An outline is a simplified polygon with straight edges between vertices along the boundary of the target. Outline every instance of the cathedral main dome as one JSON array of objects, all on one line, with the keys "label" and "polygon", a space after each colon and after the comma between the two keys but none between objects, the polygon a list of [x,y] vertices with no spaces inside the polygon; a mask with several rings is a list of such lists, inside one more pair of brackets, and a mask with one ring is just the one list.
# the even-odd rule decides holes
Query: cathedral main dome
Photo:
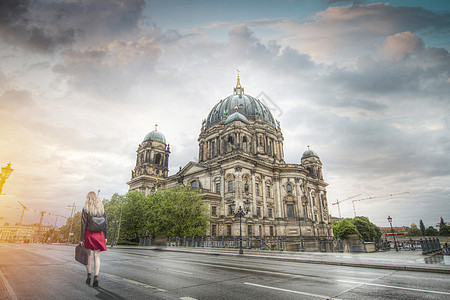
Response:
[{"label": "cathedral main dome", "polygon": [[267,124],[271,125],[272,127],[277,128],[276,122],[270,111],[260,100],[248,95],[244,94],[244,88],[240,85],[239,75],[237,79],[237,84],[234,90],[234,94],[227,97],[215,105],[210,112],[206,120],[206,129],[216,124],[226,120],[230,116],[236,112],[244,116],[247,120],[252,121],[260,120]]}]

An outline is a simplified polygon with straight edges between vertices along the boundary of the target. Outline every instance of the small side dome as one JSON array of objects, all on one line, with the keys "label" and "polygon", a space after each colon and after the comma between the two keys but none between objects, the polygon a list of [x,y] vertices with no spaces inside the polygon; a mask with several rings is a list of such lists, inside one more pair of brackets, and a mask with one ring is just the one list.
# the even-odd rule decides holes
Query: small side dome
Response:
[{"label": "small side dome", "polygon": [[166,140],[163,134],[157,131],[157,125],[155,125],[155,130],[149,133],[145,136],[144,141],[155,141],[160,142],[164,144],[166,144]]},{"label": "small side dome", "polygon": [[224,123],[224,125],[226,125],[232,122],[236,121],[240,121],[248,125],[249,124],[250,124],[247,118],[242,114],[237,111],[238,108],[236,106],[235,109],[236,110],[234,113],[227,117]]},{"label": "small side dome", "polygon": [[303,159],[311,157],[315,157],[318,158],[320,157],[316,154],[318,153],[316,153],[309,148],[309,147],[308,145],[308,150],[307,150],[303,153],[302,158]]}]

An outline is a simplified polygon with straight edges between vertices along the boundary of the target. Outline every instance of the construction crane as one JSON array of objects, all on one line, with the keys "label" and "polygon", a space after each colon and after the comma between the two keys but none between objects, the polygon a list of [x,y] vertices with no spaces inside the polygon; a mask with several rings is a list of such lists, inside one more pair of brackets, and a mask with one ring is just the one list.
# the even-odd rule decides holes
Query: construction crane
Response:
[{"label": "construction crane", "polygon": [[339,216],[341,219],[342,215],[341,217],[340,205],[339,204],[348,200],[354,199],[353,198],[358,196],[362,194],[358,194],[353,196],[352,196],[345,199],[341,201],[340,202],[338,198],[337,200],[334,204],[333,202],[332,205],[336,205],[337,203],[338,207]]},{"label": "construction crane", "polygon": [[19,201],[18,202],[23,208],[20,220],[18,225],[20,226],[22,222],[25,210],[27,210],[27,207]]},{"label": "construction crane", "polygon": [[410,192],[401,192],[403,193],[389,194],[380,196],[370,197],[359,199],[352,200],[353,209],[354,213],[354,217],[356,218],[356,213],[355,202],[360,201],[374,199],[379,198],[383,198],[393,196],[409,193]]}]

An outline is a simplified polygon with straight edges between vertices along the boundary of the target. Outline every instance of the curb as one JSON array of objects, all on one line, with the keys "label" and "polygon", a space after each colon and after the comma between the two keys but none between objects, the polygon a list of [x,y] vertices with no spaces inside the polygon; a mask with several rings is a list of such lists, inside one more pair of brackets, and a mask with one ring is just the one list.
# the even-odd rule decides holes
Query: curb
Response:
[{"label": "curb", "polygon": [[423,272],[447,274],[450,274],[450,268],[412,266],[379,265],[379,264],[362,263],[342,262],[318,260],[304,259],[293,257],[270,256],[262,254],[256,254],[251,255],[247,254],[242,254],[227,252],[215,252],[207,251],[203,252],[193,251],[186,249],[178,249],[157,247],[151,248],[142,248],[122,246],[114,246],[120,249],[147,250],[160,251],[166,251],[207,255],[217,255],[230,256],[265,259],[300,263],[321,264],[341,266],[358,267],[366,268],[383,269],[402,271]]}]

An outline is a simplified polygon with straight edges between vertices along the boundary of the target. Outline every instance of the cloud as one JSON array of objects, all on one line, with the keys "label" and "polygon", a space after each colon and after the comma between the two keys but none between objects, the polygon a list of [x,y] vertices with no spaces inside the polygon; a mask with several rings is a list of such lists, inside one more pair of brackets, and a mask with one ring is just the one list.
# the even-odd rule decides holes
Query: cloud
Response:
[{"label": "cloud", "polygon": [[80,0],[74,1],[47,3],[24,0],[6,0],[0,2],[0,35],[7,43],[37,52],[50,53],[61,48],[70,48],[79,40],[90,40],[124,36],[135,30],[142,15],[142,11],[145,6],[144,0],[84,1]]},{"label": "cloud", "polygon": [[372,52],[378,43],[388,36],[408,31],[426,34],[436,37],[443,37],[448,36],[450,28],[450,13],[436,13],[422,8],[406,7],[393,7],[388,4],[374,3],[376,4],[340,6],[330,7],[324,11],[316,13],[308,23],[280,22],[273,27],[288,32],[293,36],[284,39],[284,43],[291,46],[303,53],[310,55],[315,61],[338,62],[352,60],[356,54],[366,54]]},{"label": "cloud", "polygon": [[82,90],[86,93],[93,93],[99,95],[103,95],[111,99],[110,95],[118,93],[122,96],[134,83],[139,81],[139,73],[152,70],[156,61],[160,55],[161,51],[156,43],[152,38],[143,37],[136,41],[113,41],[104,45],[98,46],[88,50],[66,50],[63,54],[64,61],[54,66],[53,71],[68,77],[73,88],[78,90]]},{"label": "cloud", "polygon": [[423,51],[425,47],[423,41],[415,34],[408,31],[406,32],[398,33],[392,36],[388,36],[382,46],[383,51],[388,55],[397,60],[403,60],[407,56],[419,52]]}]

